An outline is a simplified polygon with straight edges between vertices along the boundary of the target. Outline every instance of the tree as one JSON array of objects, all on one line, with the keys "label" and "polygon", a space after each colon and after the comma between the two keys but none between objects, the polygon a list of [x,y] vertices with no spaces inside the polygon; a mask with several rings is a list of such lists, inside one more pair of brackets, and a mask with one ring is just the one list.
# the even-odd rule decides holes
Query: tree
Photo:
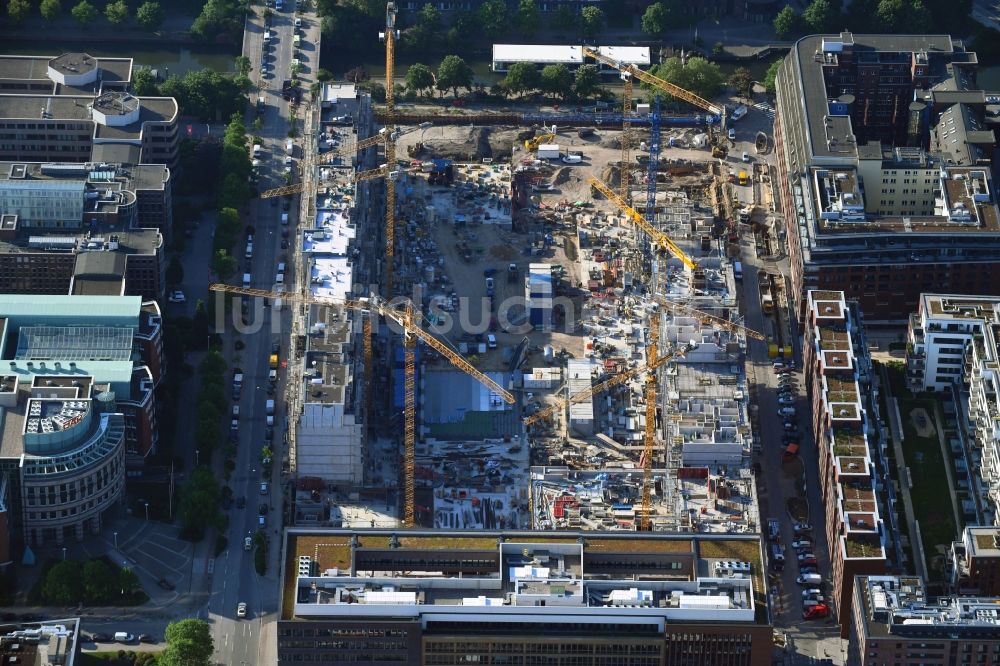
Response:
[{"label": "tree", "polygon": [[213,257],[211,266],[213,271],[220,279],[224,280],[233,275],[238,268],[238,264],[235,258],[223,249],[219,249]]},{"label": "tree", "polygon": [[214,642],[209,630],[208,624],[202,620],[190,618],[169,624],[166,630],[165,635],[167,646],[158,659],[159,666],[209,666],[214,647]]},{"label": "tree", "polygon": [[480,23],[480,28],[489,37],[495,37],[505,33],[509,26],[509,18],[507,5],[504,0],[485,0],[478,10],[477,13]]},{"label": "tree", "polygon": [[544,67],[541,73],[541,79],[540,86],[543,91],[561,98],[566,99],[572,92],[574,77],[565,64],[551,64]]},{"label": "tree", "polygon": [[42,586],[42,596],[46,603],[50,605],[67,606],[79,603],[82,599],[83,588],[82,583],[82,573],[80,563],[72,560],[64,560],[57,563],[48,571]]},{"label": "tree", "polygon": [[166,269],[165,276],[166,280],[169,285],[177,285],[183,283],[184,273],[182,263],[177,255],[173,255],[170,260]]},{"label": "tree", "polygon": [[243,17],[243,11],[239,3],[228,0],[207,0],[191,26],[190,31],[195,38],[204,41],[214,40],[221,35],[226,35],[232,38],[242,33]]},{"label": "tree", "polygon": [[574,84],[574,91],[577,96],[583,98],[587,98],[592,96],[600,90],[600,77],[598,68],[594,65],[588,64],[580,67],[576,70]]},{"label": "tree", "polygon": [[44,20],[51,22],[58,18],[62,11],[61,3],[60,0],[42,0],[40,7],[40,12]]},{"label": "tree", "polygon": [[106,5],[105,12],[106,18],[113,24],[119,24],[123,23],[127,20],[129,10],[125,0],[114,0]]},{"label": "tree", "polygon": [[566,5],[560,4],[552,16],[551,22],[551,26],[553,30],[561,32],[571,32],[575,31],[578,25],[578,16]]},{"label": "tree", "polygon": [[462,87],[471,90],[473,75],[473,70],[460,56],[454,55],[448,55],[443,59],[438,68],[437,79],[437,85],[439,89],[446,90],[451,89],[454,95],[458,96],[458,88]]},{"label": "tree", "polygon": [[933,24],[933,18],[928,8],[923,0],[913,0],[908,15],[907,26],[907,33],[912,34],[925,34],[930,32]]},{"label": "tree", "polygon": [[718,55],[722,54],[724,50],[724,46],[723,42],[719,41],[713,45],[712,51],[714,55]]},{"label": "tree", "polygon": [[839,21],[839,10],[828,0],[813,0],[810,5],[806,8],[802,15],[802,20],[810,31],[814,33],[825,33],[834,31]]},{"label": "tree", "polygon": [[534,0],[520,0],[516,17],[516,24],[520,32],[527,37],[532,37],[538,30],[540,26],[540,14],[537,6]]},{"label": "tree", "polygon": [[669,58],[661,64],[650,69],[651,73],[667,81],[707,99],[713,97],[719,93],[725,79],[718,65],[699,57],[693,57],[687,60],[686,64],[682,64],[679,58]]},{"label": "tree", "polygon": [[28,17],[32,10],[32,6],[28,0],[9,0],[8,5],[8,15],[13,21],[18,22],[22,21]]},{"label": "tree", "polygon": [[605,22],[604,12],[599,7],[592,5],[587,5],[580,13],[580,29],[586,39],[593,39],[603,29]]},{"label": "tree", "polygon": [[[208,468],[203,465],[195,468],[181,489],[178,507],[178,512],[183,532],[190,537],[198,539],[203,537],[205,528],[218,525],[220,521],[219,502],[221,498],[218,483]],[[215,425],[218,432],[219,425],[218,420]]]},{"label": "tree", "polygon": [[137,21],[142,28],[148,31],[152,32],[158,29],[165,18],[165,12],[159,3],[153,0],[149,0],[139,6],[136,11],[136,17]]},{"label": "tree", "polygon": [[539,73],[534,63],[526,62],[518,62],[511,65],[504,79],[504,81],[512,93],[520,95],[538,89],[540,82]]},{"label": "tree", "polygon": [[408,68],[406,75],[406,84],[407,88],[419,94],[423,91],[425,94],[428,92],[432,93],[434,85],[434,76],[432,70],[428,66],[421,63],[415,63]]},{"label": "tree", "polygon": [[138,67],[133,73],[131,84],[133,93],[137,96],[159,96],[159,91],[155,78],[151,69],[147,67]]},{"label": "tree", "polygon": [[739,67],[729,76],[729,84],[733,89],[737,96],[742,96],[751,97],[752,75],[749,69],[745,67]]},{"label": "tree", "polygon": [[800,17],[790,5],[786,5],[776,16],[773,23],[774,30],[778,37],[785,38],[799,31]]},{"label": "tree", "polygon": [[97,17],[97,10],[91,3],[86,0],[82,0],[72,8],[71,13],[75,20],[81,24],[85,25],[94,21]]},{"label": "tree", "polygon": [[237,76],[247,77],[252,70],[252,64],[249,57],[240,55],[242,56],[235,57],[234,64]]},{"label": "tree", "polygon": [[348,81],[357,84],[367,80],[370,78],[364,66],[357,66],[347,71],[344,78]]},{"label": "tree", "polygon": [[678,21],[678,12],[673,4],[668,5],[663,2],[657,2],[647,7],[641,19],[641,28],[643,32],[655,37],[661,37],[672,27],[676,25]]},{"label": "tree", "polygon": [[334,79],[334,75],[331,71],[321,67],[317,71],[316,75],[316,79],[321,82],[326,82],[330,81]]},{"label": "tree", "polygon": [[130,595],[140,588],[139,579],[132,569],[127,568],[123,568],[118,570],[118,585],[123,594],[127,596]]},{"label": "tree", "polygon": [[83,566],[83,586],[87,602],[92,604],[99,605],[112,600],[120,595],[115,573],[103,560],[90,560]]},{"label": "tree", "polygon": [[768,94],[772,95],[776,94],[776,89],[775,85],[777,73],[781,66],[783,60],[777,60],[772,63],[764,77],[764,86]]},{"label": "tree", "polygon": [[267,446],[263,446],[260,451],[260,459],[262,462],[267,459],[273,458],[273,451]]}]

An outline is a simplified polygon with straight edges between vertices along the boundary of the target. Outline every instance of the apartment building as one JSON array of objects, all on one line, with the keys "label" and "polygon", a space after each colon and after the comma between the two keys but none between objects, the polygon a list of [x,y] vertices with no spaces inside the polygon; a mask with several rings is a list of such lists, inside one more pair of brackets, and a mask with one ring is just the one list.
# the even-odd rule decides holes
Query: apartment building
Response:
[{"label": "apartment building", "polygon": [[774,132],[777,158],[776,193],[783,216],[791,266],[791,290],[801,318],[805,317],[807,292],[814,289],[843,291],[849,300],[858,302],[868,321],[904,321],[917,307],[921,292],[940,291],[984,295],[1000,291],[1000,219],[990,171],[997,119],[986,114],[987,96],[976,86],[977,57],[947,35],[857,35],[847,32],[836,35],[812,35],[799,40],[779,68]]},{"label": "apartment building", "polygon": [[969,595],[1000,596],[1000,530],[995,526],[966,526],[959,541],[953,542],[946,565],[950,587],[952,594]]},{"label": "apartment building", "polygon": [[[411,530],[402,535],[389,530],[293,529],[284,532],[283,595],[277,631],[278,664],[334,660],[386,664],[440,665],[474,663],[586,663],[598,666],[627,663],[636,666],[715,664],[761,666],[771,664],[772,637],[759,535],[684,535],[649,533]],[[740,563],[740,573],[716,566],[718,562]]]},{"label": "apartment building", "polygon": [[892,513],[884,511],[892,500],[883,481],[887,472],[882,454],[875,400],[872,396],[871,366],[857,309],[848,305],[842,292],[810,291],[807,295],[807,314],[803,350],[806,394],[811,404],[813,438],[816,443],[821,494],[824,506],[832,585],[831,593],[841,625],[842,636],[846,637],[849,626],[855,576],[863,574],[883,574],[898,557],[897,531],[892,526]]},{"label": "apartment building", "polygon": [[0,163],[0,291],[7,293],[119,295],[137,295],[146,300],[161,299],[165,286],[164,240],[172,225],[170,171],[163,165],[131,165],[80,163],[7,163]]},{"label": "apartment building", "polygon": [[0,56],[0,161],[61,162],[124,162],[134,164],[162,164],[172,168],[177,166],[180,138],[177,127],[178,105],[173,98],[136,97],[129,92],[133,66],[132,60],[127,58],[96,58],[85,53],[74,52],[55,56]]},{"label": "apartment building", "polygon": [[883,666],[887,664],[920,664],[924,666],[943,666],[993,664],[1000,662],[1000,633],[996,629],[999,599],[994,596],[962,596],[934,599],[927,599],[923,581],[919,578],[906,576],[858,576],[854,585],[855,597],[852,612],[848,662],[849,666]]},{"label": "apartment building", "polygon": [[907,377],[912,390],[953,391],[962,417],[970,484],[969,490],[977,517],[984,525],[996,524],[1000,499],[1000,429],[997,425],[1000,414],[1000,371],[998,367],[1000,360],[1000,297],[935,294],[926,294],[921,297],[920,309],[911,316],[908,332]]},{"label": "apartment building", "polygon": [[918,310],[909,317],[907,345],[907,378],[912,391],[947,391],[952,384],[962,384],[967,381],[966,360],[968,347],[975,337],[982,337],[987,326],[1000,320],[1000,298],[993,296],[971,296],[928,293],[921,296]]}]

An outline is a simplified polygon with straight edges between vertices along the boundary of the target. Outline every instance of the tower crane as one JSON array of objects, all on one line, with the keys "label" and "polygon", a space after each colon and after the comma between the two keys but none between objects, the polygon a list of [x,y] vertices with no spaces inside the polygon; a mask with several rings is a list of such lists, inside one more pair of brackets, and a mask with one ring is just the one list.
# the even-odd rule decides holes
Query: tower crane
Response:
[{"label": "tower crane", "polygon": [[627,202],[631,200],[631,174],[630,167],[631,157],[630,153],[631,143],[631,126],[630,117],[632,110],[632,76],[630,72],[621,71],[620,75],[624,83],[621,146],[621,198]]},{"label": "tower crane", "polygon": [[589,177],[588,182],[591,186],[615,204],[620,209],[638,226],[650,236],[652,240],[679,259],[685,266],[692,270],[698,268],[698,264],[690,257],[665,234],[654,227],[647,221],[621,197],[617,194],[604,182],[594,177]]},{"label": "tower crane", "polygon": [[422,317],[416,313],[409,302],[397,307],[376,296],[359,299],[340,299],[271,291],[223,284],[212,284],[209,290],[242,296],[289,300],[301,303],[337,307],[367,313],[371,316],[381,315],[396,323],[403,331],[405,348],[404,359],[405,372],[404,377],[405,398],[404,423],[404,489],[403,522],[406,527],[414,527],[414,457],[415,435],[415,366],[413,350],[417,339],[425,343],[447,359],[452,365],[468,374],[495,393],[508,404],[513,404],[516,400],[514,396],[492,379],[474,367],[459,354],[422,327]]},{"label": "tower crane", "polygon": [[[656,368],[651,361],[647,361],[645,384],[644,390],[646,406],[643,458],[643,484],[641,502],[642,510],[640,518],[640,527],[642,531],[651,531],[652,503],[651,499],[653,480],[652,470],[655,440],[657,399],[656,394]],[[650,341],[647,347],[647,359],[657,359],[660,323],[659,313],[655,312],[651,314],[650,325]]]},{"label": "tower crane", "polygon": [[743,335],[748,338],[764,341],[766,337],[761,333],[742,325],[694,308],[684,304],[672,301],[658,294],[653,294],[651,298],[659,304],[677,313],[690,316],[698,319],[703,322]]},{"label": "tower crane", "polygon": [[687,90],[640,69],[634,64],[620,62],[589,47],[584,46],[583,51],[584,55],[592,58],[623,73],[627,73],[633,77],[658,89],[719,117],[723,134],[725,134],[726,114],[726,109],[724,105],[717,105]]},{"label": "tower crane", "polygon": [[660,96],[656,94],[650,119],[651,123],[649,153],[649,158],[647,166],[647,172],[646,207],[645,211],[646,219],[650,224],[654,224],[656,194],[660,147],[660,107],[661,101]]},{"label": "tower crane", "polygon": [[[394,179],[399,173],[410,173],[420,171],[419,167],[403,168],[390,170],[389,164],[383,164],[376,168],[355,173],[351,179],[351,183],[355,183],[380,178],[385,178],[389,181]],[[259,198],[269,198],[302,192],[307,187],[307,183],[301,182],[265,191],[259,194]],[[314,186],[317,190],[322,187],[340,183],[335,178],[316,182]]]},{"label": "tower crane", "polygon": [[643,371],[654,370],[665,363],[682,357],[689,351],[685,346],[673,350],[661,356],[651,363],[644,366],[641,365],[614,375],[608,379],[567,397],[557,399],[554,404],[540,410],[522,420],[525,426],[531,425],[541,420],[549,418],[569,405],[584,402],[616,386],[623,385]]},{"label": "tower crane", "polygon": [[[395,40],[398,35],[395,25],[396,17],[396,4],[390,0],[386,6],[386,21],[385,32],[379,36],[385,41],[385,82],[387,115],[385,152],[386,162],[390,169],[395,167],[395,139],[394,134],[395,124],[394,83],[394,50]],[[393,178],[387,178],[385,184],[386,209],[385,234],[385,250],[384,254],[386,263],[385,286],[385,294],[388,299],[393,295],[395,207],[395,183]]]}]

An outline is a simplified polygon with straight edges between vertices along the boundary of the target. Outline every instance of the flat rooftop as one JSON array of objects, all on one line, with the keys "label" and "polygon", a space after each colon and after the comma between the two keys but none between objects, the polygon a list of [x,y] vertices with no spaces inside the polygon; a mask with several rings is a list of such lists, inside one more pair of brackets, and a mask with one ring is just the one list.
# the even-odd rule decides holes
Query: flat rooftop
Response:
[{"label": "flat rooftop", "polygon": [[[0,55],[0,91],[16,90],[18,85],[44,83],[52,85],[51,92],[57,94],[71,90],[70,94],[76,94],[80,89],[66,89],[50,79],[47,71],[50,64],[55,69],[64,73],[81,73],[69,71],[68,66],[74,67],[78,70],[85,69],[95,64],[100,71],[100,80],[102,85],[115,84],[125,84],[131,80],[133,62],[131,58],[92,57],[84,53],[67,53],[56,56],[32,56]],[[90,84],[90,91],[96,90],[96,85]]]},{"label": "flat rooftop", "polygon": [[955,597],[927,599],[923,582],[918,577],[870,576],[858,578],[857,590],[864,605],[865,626],[869,635],[882,638],[893,636],[916,638],[951,638],[995,640],[1000,626],[1000,597]]},{"label": "flat rooftop", "polygon": [[1000,305],[1000,297],[934,294],[923,293],[921,297],[920,311],[929,318],[940,319],[997,321],[997,310]]},{"label": "flat rooftop", "polygon": [[79,618],[66,618],[64,619],[46,619],[39,622],[26,623],[14,622],[0,624],[0,661],[5,664],[45,665],[56,664],[63,666],[73,666],[77,661],[79,630]]},{"label": "flat rooftop", "polygon": [[0,118],[8,120],[15,119],[38,120],[40,109],[46,109],[48,116],[45,123],[61,120],[82,121],[94,123],[94,136],[99,139],[114,140],[136,139],[141,138],[143,124],[147,122],[167,122],[173,120],[178,114],[177,102],[171,98],[139,98],[140,116],[138,121],[121,127],[107,127],[93,121],[90,108],[94,101],[94,96],[28,95],[15,95],[9,94],[0,94]]},{"label": "flat rooftop", "polygon": [[[527,604],[538,614],[576,608],[578,612],[629,614],[628,608],[642,608],[667,618],[699,617],[706,612],[738,622],[766,624],[768,620],[759,535],[717,537],[657,534],[608,534],[588,532],[527,532],[507,531],[409,530],[402,534],[384,530],[286,529],[282,619],[314,618],[344,614],[350,604],[350,615],[417,615],[428,605],[447,613],[447,606],[462,607],[464,618],[485,611],[500,617]],[[718,562],[733,563],[719,568]]]}]

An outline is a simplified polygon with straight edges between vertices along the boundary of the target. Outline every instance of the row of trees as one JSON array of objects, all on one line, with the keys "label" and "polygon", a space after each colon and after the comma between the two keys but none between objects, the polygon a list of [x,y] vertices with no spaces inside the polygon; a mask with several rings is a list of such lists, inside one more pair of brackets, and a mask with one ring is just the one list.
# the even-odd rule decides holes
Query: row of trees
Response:
[{"label": "row of trees", "polygon": [[[190,476],[181,488],[177,512],[181,529],[181,537],[193,541],[199,541],[204,537],[206,528],[213,527],[222,530],[226,525],[226,517],[220,510],[222,491],[218,482],[208,466],[201,465],[193,469]],[[219,422],[215,421],[215,429],[219,429]]]},{"label": "row of trees", "polygon": [[58,562],[48,570],[42,583],[41,592],[45,604],[60,606],[68,606],[83,603],[90,606],[122,606],[133,605],[135,593],[140,589],[139,581],[134,572],[126,568],[117,569],[101,559],[94,559],[84,563],[74,560],[65,560]]},{"label": "row of trees", "polygon": [[[700,57],[692,57],[683,62],[678,58],[672,57],[649,69],[650,73],[664,80],[694,93],[704,98],[709,99],[719,94],[727,79],[718,65]],[[733,83],[737,86],[743,85],[742,91],[737,87],[738,92],[745,92],[747,84]],[[650,85],[643,83],[643,88],[650,90]],[[749,71],[745,74],[749,78]]]},{"label": "row of trees", "polygon": [[228,410],[225,381],[226,364],[221,354],[216,351],[210,351],[203,360],[199,368],[201,383],[196,417],[195,446],[199,453],[199,460],[210,461],[213,453],[220,445],[223,422]]},{"label": "row of trees", "polygon": [[[151,32],[157,30],[165,19],[165,12],[159,2],[149,0],[136,7],[135,21],[142,28]],[[116,26],[124,24],[130,19],[130,10],[125,0],[112,0],[104,5],[103,14],[108,21]],[[70,13],[76,21],[83,25],[90,25],[102,14],[90,0],[81,0],[70,9]],[[19,22],[29,18],[35,10],[35,4],[29,0],[9,0],[7,7],[8,16],[13,20]],[[37,7],[42,18],[50,23],[58,19],[64,14],[63,0],[41,0]]]},{"label": "row of trees", "polygon": [[252,3],[248,0],[207,0],[203,5],[199,14],[195,19],[190,28],[191,35],[197,39],[204,41],[216,41],[220,39],[232,41],[239,41],[243,28],[243,18],[247,10]]},{"label": "row of trees", "polygon": [[[564,35],[576,35],[592,40],[606,25],[606,15],[602,8],[592,5],[586,6],[578,13],[563,5],[552,13],[545,26],[536,0],[520,0],[515,11],[503,0],[485,0],[476,10],[454,12],[447,25],[435,4],[427,2],[406,26],[404,17],[399,17],[398,24],[401,30],[400,49],[405,52],[422,54],[454,52],[471,53],[485,51],[491,42],[506,35],[516,35],[520,39],[531,39],[543,26]],[[385,3],[373,0],[317,0],[317,9],[322,21],[324,43],[336,44],[338,49],[359,52],[374,52],[379,46],[371,37],[384,23]]]},{"label": "row of trees", "polygon": [[774,19],[774,28],[779,37],[788,38],[803,34],[836,32],[844,25],[850,25],[854,32],[920,34],[933,30],[937,32],[964,32],[971,8],[971,0],[958,0],[952,3],[941,0],[853,0],[845,11],[840,0],[813,0],[800,15],[790,6],[784,7]]},{"label": "row of trees", "polygon": [[172,75],[160,85],[151,70],[145,66],[134,71],[132,83],[134,94],[141,96],[159,96],[174,97],[178,102],[181,114],[198,117],[203,122],[218,121],[243,112],[246,102],[246,95],[253,85],[248,76],[249,68],[245,57],[237,58],[235,74],[225,74],[211,69],[191,70],[182,76]]}]

